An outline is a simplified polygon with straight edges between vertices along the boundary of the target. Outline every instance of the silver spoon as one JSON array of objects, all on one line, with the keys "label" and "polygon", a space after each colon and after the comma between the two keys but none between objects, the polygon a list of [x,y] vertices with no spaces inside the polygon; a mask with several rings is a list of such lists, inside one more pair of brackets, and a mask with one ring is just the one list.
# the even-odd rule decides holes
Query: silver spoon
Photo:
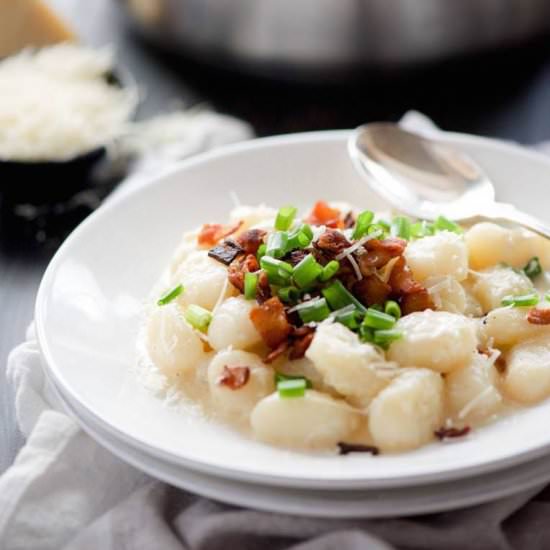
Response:
[{"label": "silver spoon", "polygon": [[349,138],[348,150],[356,168],[373,190],[397,209],[415,218],[434,220],[441,215],[460,223],[473,223],[484,220],[506,223],[516,223],[550,239],[550,227],[535,217],[519,210],[510,204],[496,202],[493,184],[487,176],[471,158],[442,141],[433,140],[405,130],[393,123],[371,123],[358,127]]}]

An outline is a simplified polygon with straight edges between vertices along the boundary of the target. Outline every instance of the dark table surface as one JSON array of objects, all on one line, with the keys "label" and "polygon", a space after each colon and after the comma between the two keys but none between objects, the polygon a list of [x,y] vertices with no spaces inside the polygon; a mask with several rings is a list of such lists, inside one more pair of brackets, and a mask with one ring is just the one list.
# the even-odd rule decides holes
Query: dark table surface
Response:
[{"label": "dark table surface", "polygon": [[[74,0],[50,0],[75,26],[85,41],[94,45],[115,44],[119,62],[130,70],[147,94],[140,112],[142,118],[169,107],[177,101],[187,104],[206,103],[218,110],[248,120],[260,136],[292,132],[353,127],[370,120],[397,120],[403,113],[412,108],[422,111],[445,129],[494,136],[529,144],[550,139],[550,37],[539,39],[524,46],[407,70],[371,71],[349,76],[345,81],[328,85],[277,83],[207,67],[190,60],[168,56],[148,46],[131,32],[117,4],[112,0],[96,0],[89,2]],[[4,233],[0,238],[0,410],[0,473],[11,463],[22,439],[15,429],[12,397],[5,380],[5,365],[9,351],[24,338],[25,330],[32,319],[34,302],[39,281],[54,249],[27,249],[12,245],[14,235]]]}]

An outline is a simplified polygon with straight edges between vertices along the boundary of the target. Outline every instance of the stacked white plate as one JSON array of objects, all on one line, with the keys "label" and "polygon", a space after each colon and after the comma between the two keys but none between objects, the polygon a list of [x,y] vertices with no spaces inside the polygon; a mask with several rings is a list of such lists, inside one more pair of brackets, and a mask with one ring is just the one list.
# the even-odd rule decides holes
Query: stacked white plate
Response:
[{"label": "stacked white plate", "polygon": [[[293,204],[304,207],[319,199],[346,201],[363,208],[379,209],[384,207],[356,175],[346,153],[347,132],[323,132],[258,140],[195,158],[145,187],[109,202],[83,223],[62,246],[46,272],[37,298],[36,321],[45,369],[64,406],[97,441],[128,462],[165,481],[222,501],[287,513],[334,517],[378,517],[440,511],[499,498],[550,480],[550,432],[545,427],[550,414],[550,401],[518,412],[451,444],[436,443],[415,452],[391,456],[308,454],[270,448],[205,419],[194,407],[169,404],[135,378],[136,345],[145,300],[184,231],[208,221],[226,221],[235,193],[243,204]],[[494,141],[449,133],[445,138],[475,157],[496,183],[498,198],[544,218],[550,162],[540,155]]]}]

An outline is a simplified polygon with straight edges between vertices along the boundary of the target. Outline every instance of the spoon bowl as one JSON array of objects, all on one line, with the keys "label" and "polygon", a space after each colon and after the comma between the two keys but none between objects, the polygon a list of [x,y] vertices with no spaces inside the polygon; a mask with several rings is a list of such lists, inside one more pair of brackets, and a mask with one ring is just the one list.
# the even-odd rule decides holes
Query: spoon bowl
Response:
[{"label": "spoon bowl", "polygon": [[518,210],[513,205],[495,202],[494,185],[481,168],[467,155],[441,140],[433,139],[405,130],[392,123],[371,123],[359,127],[353,132],[348,142],[348,150],[355,167],[372,189],[397,209],[415,218],[434,220],[441,215],[463,223],[473,223],[484,219],[499,222],[510,222],[522,225],[546,237],[550,237],[550,228],[536,218]]}]

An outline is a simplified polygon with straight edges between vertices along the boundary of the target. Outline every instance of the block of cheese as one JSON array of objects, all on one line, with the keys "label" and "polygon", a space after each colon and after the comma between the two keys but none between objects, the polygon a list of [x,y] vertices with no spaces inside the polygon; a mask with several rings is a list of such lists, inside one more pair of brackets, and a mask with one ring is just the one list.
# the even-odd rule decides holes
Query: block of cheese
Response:
[{"label": "block of cheese", "polygon": [[40,0],[0,0],[0,58],[11,55],[26,47],[39,47],[76,39],[74,34],[62,20],[45,4]]}]

